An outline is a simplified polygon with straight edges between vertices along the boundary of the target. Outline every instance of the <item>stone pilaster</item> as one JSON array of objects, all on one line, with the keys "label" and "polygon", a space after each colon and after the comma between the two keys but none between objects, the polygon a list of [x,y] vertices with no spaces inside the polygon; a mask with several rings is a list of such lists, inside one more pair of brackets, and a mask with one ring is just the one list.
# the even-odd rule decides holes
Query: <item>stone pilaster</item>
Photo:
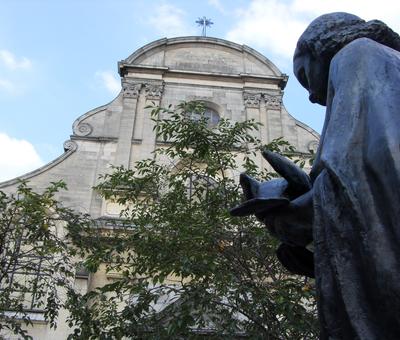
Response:
[{"label": "stone pilaster", "polygon": [[141,140],[140,149],[138,149],[139,154],[135,155],[133,159],[138,159],[145,158],[147,154],[149,156],[156,146],[156,136],[154,131],[154,127],[155,123],[151,118],[150,112],[153,109],[149,108],[145,108],[146,106],[157,107],[161,105],[163,93],[164,93],[164,84],[162,81],[158,81],[146,80],[143,85],[142,98],[141,96],[138,110],[140,111],[140,116],[138,116],[138,124],[140,121],[140,124],[135,131],[135,137]]},{"label": "stone pilaster", "polygon": [[268,144],[270,141],[269,130],[268,125],[267,112],[267,108],[265,100],[263,100],[260,106],[260,122],[262,125],[260,128],[260,134],[261,142],[264,144]]},{"label": "stone pilaster", "polygon": [[142,84],[137,82],[124,81],[122,85],[123,97],[123,109],[121,114],[118,145],[117,148],[114,165],[118,166],[122,165],[127,168],[129,168],[132,143],[133,134],[135,122],[135,118],[137,113],[137,103],[141,88],[142,88]]},{"label": "stone pilaster", "polygon": [[282,102],[282,98],[281,94],[273,94],[265,93],[264,96],[266,112],[266,125],[265,127],[268,131],[268,136],[269,138],[268,143],[274,139],[284,136],[284,133],[282,123],[282,115],[281,110]]},{"label": "stone pilaster", "polygon": [[[249,120],[253,119],[256,123],[261,121],[260,109],[262,98],[262,93],[258,91],[244,91],[243,96],[244,104],[246,112],[246,119]],[[262,157],[260,153],[257,153],[253,158],[257,165],[261,166],[262,161]],[[255,138],[262,138],[260,129],[259,131],[253,130],[252,133]]]}]

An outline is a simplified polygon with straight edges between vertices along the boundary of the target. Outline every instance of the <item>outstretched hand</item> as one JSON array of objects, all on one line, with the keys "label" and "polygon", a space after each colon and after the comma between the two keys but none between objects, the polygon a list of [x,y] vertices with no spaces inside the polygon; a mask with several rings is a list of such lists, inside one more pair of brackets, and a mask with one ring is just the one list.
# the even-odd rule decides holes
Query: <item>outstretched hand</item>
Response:
[{"label": "outstretched hand", "polygon": [[267,227],[271,233],[277,237],[283,243],[294,246],[302,246],[304,247],[311,243],[313,238],[312,233],[313,211],[313,191],[311,190],[291,201],[290,201],[289,205],[270,210],[257,216]]}]

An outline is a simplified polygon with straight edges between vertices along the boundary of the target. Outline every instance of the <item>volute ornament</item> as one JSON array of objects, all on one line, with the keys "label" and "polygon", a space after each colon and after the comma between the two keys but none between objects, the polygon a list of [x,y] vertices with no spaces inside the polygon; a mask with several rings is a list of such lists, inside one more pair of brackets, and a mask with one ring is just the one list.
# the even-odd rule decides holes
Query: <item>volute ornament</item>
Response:
[{"label": "volute ornament", "polygon": [[63,147],[65,152],[69,152],[68,151],[72,152],[76,150],[77,150],[78,146],[76,142],[71,140],[68,140],[64,142]]},{"label": "volute ornament", "polygon": [[91,134],[93,130],[93,127],[88,123],[80,123],[75,130],[75,133],[80,136],[87,136]]}]

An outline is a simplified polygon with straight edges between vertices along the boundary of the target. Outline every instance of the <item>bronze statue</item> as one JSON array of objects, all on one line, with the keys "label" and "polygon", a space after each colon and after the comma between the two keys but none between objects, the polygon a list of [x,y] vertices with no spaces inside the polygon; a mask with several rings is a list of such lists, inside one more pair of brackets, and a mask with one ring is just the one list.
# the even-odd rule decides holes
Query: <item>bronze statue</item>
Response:
[{"label": "bronze statue", "polygon": [[[347,13],[330,13],[315,19],[300,37],[294,56],[294,72],[299,81],[309,92],[310,101],[326,106],[326,115],[320,143],[309,179],[292,164],[277,161],[281,165],[271,164],[284,178],[275,193],[271,195],[266,184],[258,183],[243,174],[242,181],[246,199],[253,202],[232,209],[232,214],[241,215],[255,213],[282,242],[282,246],[278,249],[278,258],[292,272],[311,276],[315,273],[319,315],[321,326],[321,339],[400,339],[400,52],[400,37],[383,23],[377,20],[366,22],[358,17]],[[260,200],[267,200],[273,196],[281,197],[283,203],[263,208]],[[303,190],[299,189],[298,182],[291,180],[289,176],[303,177]],[[267,153],[264,155],[269,161],[276,156]],[[314,255],[307,249],[312,240]],[[310,190],[305,190],[304,184],[309,180]]]}]

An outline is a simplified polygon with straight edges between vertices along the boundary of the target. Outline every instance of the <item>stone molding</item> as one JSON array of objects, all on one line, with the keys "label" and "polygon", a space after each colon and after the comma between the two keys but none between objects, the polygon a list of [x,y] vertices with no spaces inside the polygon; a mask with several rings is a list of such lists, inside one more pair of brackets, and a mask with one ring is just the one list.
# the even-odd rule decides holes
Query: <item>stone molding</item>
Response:
[{"label": "stone molding", "polygon": [[66,140],[68,141],[65,141],[63,145],[64,149],[65,152],[69,151],[73,151],[77,150],[78,146],[76,142],[71,140]]},{"label": "stone molding", "polygon": [[151,100],[161,100],[162,94],[164,90],[164,84],[159,84],[145,83],[144,86],[145,87],[145,91],[146,99]]},{"label": "stone molding", "polygon": [[142,82],[134,81],[134,82],[124,80],[122,86],[123,98],[128,98],[137,99],[139,96],[142,88],[144,88],[144,92],[146,99],[151,100],[160,100],[162,96],[164,89],[164,84],[159,82],[155,83],[150,80],[146,80]]},{"label": "stone molding", "polygon": [[80,123],[76,128],[75,126],[74,131],[76,135],[81,136],[87,136],[91,134],[93,130],[93,127],[88,123]]},{"label": "stone molding", "polygon": [[263,92],[254,92],[244,91],[243,94],[244,104],[246,108],[260,108],[261,100],[264,99],[265,103],[267,109],[274,109],[278,110],[281,108],[282,100],[282,96],[280,95],[273,95]]},{"label": "stone molding", "polygon": [[259,108],[262,96],[262,93],[243,92],[244,103],[246,108]]},{"label": "stone molding", "polygon": [[317,141],[310,141],[307,146],[308,151],[309,151],[315,154],[317,151],[319,144]]},{"label": "stone molding", "polygon": [[267,109],[273,109],[278,110],[281,108],[282,102],[282,96],[280,95],[270,95],[265,93],[263,95]]},{"label": "stone molding", "polygon": [[124,98],[128,98],[137,99],[139,95],[140,91],[141,87],[142,89],[142,84],[140,83],[135,83],[124,81],[122,84],[122,88],[123,96]]},{"label": "stone molding", "polygon": [[[253,49],[245,45],[241,45],[233,42],[218,38],[194,36],[185,36],[187,37],[164,38],[154,41],[138,49],[127,58],[119,62],[119,72],[121,76],[123,76],[128,73],[129,66],[139,66],[144,55],[151,55],[151,51],[160,50],[164,50],[167,48],[174,48],[175,45],[179,47],[184,44],[188,44],[188,46],[199,43],[214,46],[221,46],[232,50],[236,53],[247,53],[266,66],[272,71],[272,77],[276,77],[279,84],[282,89],[285,87],[288,77],[279,70],[270,60],[260,53]],[[164,63],[163,64],[162,70],[168,69]]]},{"label": "stone molding", "polygon": [[72,135],[71,138],[71,140],[76,141],[76,140],[80,141],[82,140],[86,141],[105,142],[117,142],[119,138],[115,137],[103,136],[82,136]]}]

